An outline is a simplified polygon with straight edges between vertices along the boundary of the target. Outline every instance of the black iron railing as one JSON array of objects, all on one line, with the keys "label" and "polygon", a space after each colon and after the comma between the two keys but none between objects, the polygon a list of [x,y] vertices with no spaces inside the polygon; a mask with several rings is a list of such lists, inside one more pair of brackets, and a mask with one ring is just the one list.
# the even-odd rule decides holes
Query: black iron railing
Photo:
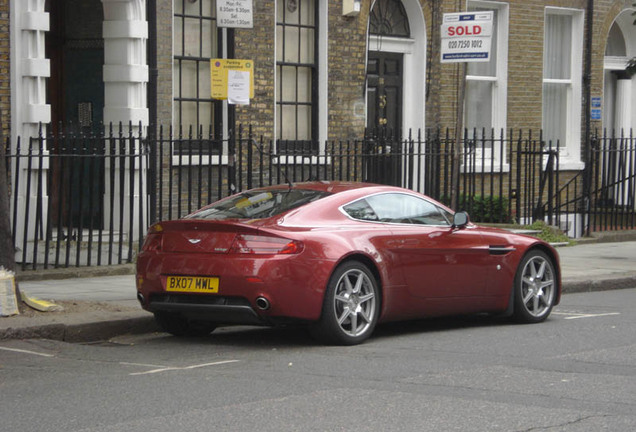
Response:
[{"label": "black iron railing", "polygon": [[595,136],[592,142],[592,171],[591,175],[592,183],[589,197],[587,234],[593,231],[603,231],[634,227],[636,222],[635,218],[636,174],[636,139],[631,132],[628,136],[625,132],[608,134],[606,131],[602,136]]},{"label": "black iron railing", "polygon": [[[17,262],[22,263],[22,269],[120,264],[132,261],[148,226],[146,180],[147,152],[139,137],[131,132],[125,132],[121,125],[117,128],[110,127],[104,135],[73,131],[53,135],[42,132],[39,137],[29,139],[25,144],[18,138],[12,152],[7,151],[7,164],[10,168],[9,180],[12,198],[12,230]],[[8,151],[11,143],[7,140]]]},{"label": "black iron railing", "polygon": [[[400,186],[424,193],[448,205],[454,192],[458,198],[458,210],[467,210],[475,222],[527,224],[540,219],[564,229],[573,237],[597,230],[634,228],[635,154],[633,137],[603,135],[593,139],[592,160],[587,166],[592,172],[564,172],[560,169],[558,148],[544,144],[540,134],[518,131],[470,131],[461,146],[459,183],[452,183],[455,144],[452,132],[433,130],[370,134],[361,139],[320,143],[294,143],[266,139],[252,133],[252,129],[240,127],[228,137],[215,137],[210,128],[188,129],[158,128],[156,134],[149,134],[140,127],[117,125],[96,133],[78,130],[55,133],[43,127],[40,136],[25,141],[6,142],[12,201],[11,216],[16,256],[23,269],[114,264],[132,262],[150,223],[162,220],[179,218],[209,203],[239,191],[266,185],[314,180],[362,181]],[[593,179],[590,190],[583,189],[583,174]]]},{"label": "black iron railing", "polygon": [[[574,236],[589,235],[594,232],[615,230],[634,229],[636,225],[635,199],[636,195],[636,139],[630,131],[630,135],[604,132],[601,136],[597,132],[591,139],[590,162],[585,165],[587,169],[579,172],[572,176],[550,196],[543,210],[555,221],[559,221],[560,227]],[[589,190],[585,190],[585,175],[591,179]],[[560,184],[557,177],[556,184]]]}]

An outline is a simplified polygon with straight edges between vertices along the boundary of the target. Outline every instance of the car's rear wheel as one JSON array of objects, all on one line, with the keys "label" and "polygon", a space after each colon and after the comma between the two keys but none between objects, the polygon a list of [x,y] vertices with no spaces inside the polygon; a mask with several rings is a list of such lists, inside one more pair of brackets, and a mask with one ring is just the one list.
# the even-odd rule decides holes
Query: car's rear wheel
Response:
[{"label": "car's rear wheel", "polygon": [[519,322],[526,323],[532,323],[544,321],[549,315],[554,305],[556,297],[557,282],[555,269],[552,261],[544,252],[537,250],[532,250],[523,259],[520,264],[515,277],[514,286],[515,291],[514,306],[514,319]]},{"label": "car's rear wheel", "polygon": [[155,312],[154,315],[156,321],[164,331],[175,336],[206,336],[216,329],[216,323],[204,321],[190,320],[178,314],[167,312]]},{"label": "car's rear wheel", "polygon": [[378,283],[368,267],[357,261],[350,261],[339,266],[331,277],[327,286],[324,299],[321,319],[311,329],[313,336],[324,342],[342,345],[352,345],[360,343],[367,339],[372,333],[378,320],[380,301],[380,294]]}]

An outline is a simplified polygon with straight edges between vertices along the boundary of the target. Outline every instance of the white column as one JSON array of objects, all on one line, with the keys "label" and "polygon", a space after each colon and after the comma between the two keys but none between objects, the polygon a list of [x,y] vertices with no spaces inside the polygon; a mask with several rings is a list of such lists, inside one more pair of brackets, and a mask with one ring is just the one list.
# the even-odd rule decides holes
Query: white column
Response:
[{"label": "white column", "polygon": [[631,128],[632,112],[632,79],[619,79],[616,86],[615,113],[614,126],[617,136],[619,136],[623,130],[628,137],[629,135],[629,129]]},{"label": "white column", "polygon": [[[113,129],[117,131],[120,123],[124,126],[124,136],[128,137],[130,131],[135,138],[139,137],[139,124],[145,130],[148,124],[147,87],[149,75],[146,56],[146,45],[148,37],[148,24],[146,18],[146,0],[102,0],[104,12],[103,34],[104,40],[104,61],[103,76],[105,88],[104,125],[113,124]],[[125,181],[123,185],[115,185],[113,192],[116,198],[123,194],[124,198],[121,210],[119,199],[114,203],[115,231],[123,231],[127,240],[131,235],[136,245],[139,235],[143,236],[145,232],[139,232],[139,219],[147,220],[146,166],[143,158],[137,159],[133,174],[134,190],[130,190],[131,175],[129,165],[121,166],[118,158],[111,166],[110,160],[106,160],[106,170],[114,170],[117,179],[123,169]],[[109,226],[110,203],[108,198],[111,192],[111,185],[107,182],[105,194],[105,226]],[[141,150],[140,142],[136,139],[134,149],[128,141],[126,152],[138,154]],[[130,197],[132,192],[134,199],[132,224],[128,216],[130,212]],[[120,209],[125,216],[123,223],[118,226]],[[145,186],[140,190],[140,180]],[[127,128],[132,123],[132,129]]]},{"label": "white column", "polygon": [[49,123],[51,119],[51,112],[50,105],[46,104],[46,80],[50,75],[50,67],[49,60],[45,58],[45,34],[49,29],[49,15],[44,8],[45,0],[11,0],[11,51],[12,131],[12,135],[25,138],[29,136],[37,136],[39,123]]},{"label": "white column", "polygon": [[[16,151],[17,137],[21,139],[21,154],[27,153],[30,137],[37,137],[41,123],[45,125],[51,121],[51,108],[46,102],[46,81],[50,74],[50,62],[45,57],[45,33],[50,29],[49,14],[45,12],[45,0],[11,0],[10,6],[11,10],[10,22],[11,30],[11,118],[12,152]],[[22,158],[19,175],[20,181],[16,199],[11,205],[17,205],[16,243],[17,249],[16,260],[22,261],[23,240],[26,234],[29,241],[26,246],[28,259],[32,256],[33,239],[36,234],[35,224],[37,220],[46,225],[48,197],[46,185],[48,159],[34,159],[30,173],[26,168],[26,159]],[[42,199],[38,204],[38,187],[40,188]],[[15,159],[13,162],[12,173],[16,171]],[[28,176],[30,176],[30,189],[27,190]],[[38,154],[40,147],[36,146],[34,154]],[[29,207],[29,214],[26,218],[27,203]]]},{"label": "white column", "polygon": [[104,55],[105,61],[103,73],[105,85],[105,96],[104,119],[105,124],[121,122],[125,124],[132,122],[135,127],[141,122],[145,126],[148,122],[148,113],[146,91],[148,80],[148,69],[146,57],[146,44],[148,37],[148,26],[145,14],[145,0],[102,0],[104,8],[103,36],[104,40]]},{"label": "white column", "polygon": [[[618,79],[616,87],[615,112],[614,125],[616,136],[620,138],[624,136],[624,140],[619,141],[620,145],[625,148],[630,146],[629,138],[631,132],[632,110],[632,79]],[[626,173],[633,172],[636,167],[633,159],[625,159],[616,162],[620,164],[616,168],[620,176],[616,189],[617,199],[617,204],[621,205],[633,203],[629,198],[629,193],[632,192],[630,188],[630,180],[619,181],[626,177]],[[629,157],[631,153],[625,152],[625,156]]]}]

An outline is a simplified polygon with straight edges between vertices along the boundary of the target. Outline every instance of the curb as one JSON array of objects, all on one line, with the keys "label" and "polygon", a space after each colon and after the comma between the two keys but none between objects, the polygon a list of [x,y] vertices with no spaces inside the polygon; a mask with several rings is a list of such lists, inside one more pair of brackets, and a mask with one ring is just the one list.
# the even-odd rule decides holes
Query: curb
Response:
[{"label": "curb", "polygon": [[562,293],[565,294],[573,293],[596,292],[624,289],[636,288],[636,275],[620,277],[609,279],[597,280],[575,281],[564,282],[562,285]]},{"label": "curb", "polygon": [[55,323],[30,326],[26,327],[8,328],[4,330],[0,330],[0,340],[17,339],[48,339],[62,341],[72,343],[83,343],[103,341],[118,336],[125,334],[137,334],[150,333],[160,331],[152,315],[148,316],[89,322],[74,324]]},{"label": "curb", "polygon": [[56,268],[29,270],[23,270],[17,269],[15,277],[17,282],[66,279],[96,277],[113,276],[130,275],[135,273],[135,264],[123,264],[108,266],[74,267],[64,268]]},{"label": "curb", "polygon": [[[0,329],[0,340],[19,339],[48,339],[74,343],[86,343],[103,341],[126,334],[140,334],[157,332],[161,331],[152,315],[100,320],[73,324],[55,323],[13,328]],[[607,291],[612,290],[636,288],[636,275],[631,276],[591,281],[567,281],[563,283],[563,294]]]},{"label": "curb", "polygon": [[590,239],[594,239],[596,242],[601,243],[624,242],[627,241],[636,241],[636,230],[624,230],[620,231],[605,231],[595,232],[591,233]]}]

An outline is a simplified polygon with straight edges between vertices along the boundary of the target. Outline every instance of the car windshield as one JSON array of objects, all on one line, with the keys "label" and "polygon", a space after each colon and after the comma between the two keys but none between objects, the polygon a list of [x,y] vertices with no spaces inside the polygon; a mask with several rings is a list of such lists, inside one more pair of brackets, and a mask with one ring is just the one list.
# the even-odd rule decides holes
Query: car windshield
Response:
[{"label": "car windshield", "polygon": [[305,189],[281,189],[279,190],[259,190],[247,191],[225,200],[217,202],[186,217],[192,219],[223,220],[228,219],[256,219],[267,218],[278,215],[329,195],[328,192]]}]

